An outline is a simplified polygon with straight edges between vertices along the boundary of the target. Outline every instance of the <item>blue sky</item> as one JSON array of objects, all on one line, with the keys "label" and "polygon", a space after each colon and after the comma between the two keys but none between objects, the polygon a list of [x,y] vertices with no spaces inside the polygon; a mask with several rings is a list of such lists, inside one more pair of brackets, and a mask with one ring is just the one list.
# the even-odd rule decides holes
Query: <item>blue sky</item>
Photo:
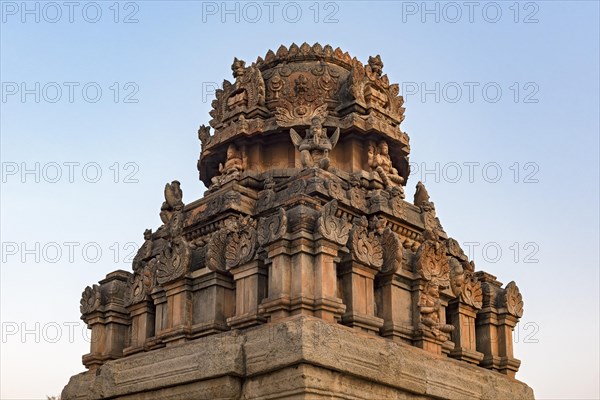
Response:
[{"label": "blue sky", "polygon": [[2,258],[0,295],[2,316],[1,398],[38,398],[59,393],[70,376],[83,370],[80,358],[88,349],[78,312],[81,290],[116,268],[130,269],[130,254],[141,242],[144,228],[158,228],[164,183],[180,179],[186,203],[198,198],[204,191],[195,167],[199,151],[196,127],[208,122],[212,87],[231,77],[230,68],[234,55],[249,62],[282,44],[313,42],[339,47],[362,60],[380,53],[391,81],[400,83],[405,96],[406,118],[401,127],[411,136],[411,161],[415,167],[407,186],[407,199],[412,199],[417,180],[424,180],[445,230],[471,251],[477,267],[496,275],[501,282],[517,281],[525,300],[525,313],[515,335],[515,354],[523,362],[517,377],[532,386],[538,398],[598,398],[599,278],[599,7],[597,1],[474,2],[471,10],[464,2],[274,2],[271,11],[265,2],[235,3],[188,1],[76,2],[71,14],[63,3],[32,2],[22,2],[1,2],[1,156],[2,162],[1,221]]}]

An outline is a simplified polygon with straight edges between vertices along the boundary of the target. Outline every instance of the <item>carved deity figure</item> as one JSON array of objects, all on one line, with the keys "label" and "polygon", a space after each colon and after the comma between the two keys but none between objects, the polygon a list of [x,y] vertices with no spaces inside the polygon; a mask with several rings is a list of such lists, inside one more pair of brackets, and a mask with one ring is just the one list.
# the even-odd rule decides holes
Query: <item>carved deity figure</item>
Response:
[{"label": "carved deity figure", "polygon": [[441,323],[443,310],[441,304],[439,290],[439,284],[434,280],[426,282],[423,292],[420,295],[418,306],[420,311],[422,324],[430,328],[432,332],[435,336],[441,336],[440,332],[449,333],[454,330],[454,326]]},{"label": "carved deity figure", "polygon": [[228,146],[226,156],[226,160],[224,164],[222,163],[219,164],[219,172],[221,174],[214,177],[211,180],[214,186],[220,186],[228,180],[239,175],[243,171],[244,167],[243,159],[240,151],[234,143],[233,143]]},{"label": "carved deity figure", "polygon": [[329,153],[335,146],[339,139],[340,130],[339,127],[334,132],[331,137],[327,137],[327,129],[322,126],[322,120],[320,116],[316,116],[311,119],[311,124],[310,128],[306,130],[306,135],[304,139],[292,128],[290,132],[291,139],[301,155],[301,161],[303,168],[310,168],[317,166],[322,169],[327,170],[329,166]]},{"label": "carved deity figure", "polygon": [[373,142],[369,145],[368,154],[368,164],[372,171],[375,171],[383,182],[386,188],[402,185],[404,179],[399,174],[396,168],[393,167],[389,152],[389,148],[388,143],[382,140],[376,146]]}]

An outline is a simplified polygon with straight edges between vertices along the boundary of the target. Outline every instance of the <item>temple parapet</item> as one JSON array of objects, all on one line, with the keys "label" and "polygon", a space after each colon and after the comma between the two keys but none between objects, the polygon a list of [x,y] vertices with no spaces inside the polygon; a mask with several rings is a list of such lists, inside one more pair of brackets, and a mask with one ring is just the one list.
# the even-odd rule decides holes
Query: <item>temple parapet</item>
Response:
[{"label": "temple parapet", "polygon": [[397,85],[388,83],[380,56],[370,57],[366,66],[331,46],[303,45],[272,51],[249,66],[236,58],[232,67],[235,83],[225,81],[213,104],[211,127],[200,126],[201,155],[198,164],[201,179],[209,189],[202,198],[185,205],[179,181],[166,184],[160,215],[163,224],[155,231],[145,230],[143,244],[133,260],[132,272],[116,271],[84,291],[81,306],[82,318],[92,331],[91,350],[82,360],[91,371],[112,360],[199,340],[204,337],[269,324],[284,324],[298,318],[315,318],[368,336],[416,347],[437,357],[449,358],[514,377],[521,363],[513,355],[511,335],[523,312],[523,299],[514,281],[504,287],[492,274],[477,270],[456,241],[445,232],[424,184],[416,183],[413,203],[406,201],[405,189],[408,177],[408,136],[399,129],[405,113]]}]

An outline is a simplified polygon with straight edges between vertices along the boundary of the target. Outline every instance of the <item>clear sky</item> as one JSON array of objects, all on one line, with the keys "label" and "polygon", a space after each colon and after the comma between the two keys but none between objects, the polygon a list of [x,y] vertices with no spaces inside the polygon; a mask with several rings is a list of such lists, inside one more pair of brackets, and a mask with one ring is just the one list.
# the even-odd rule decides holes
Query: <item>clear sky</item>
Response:
[{"label": "clear sky", "polygon": [[71,375],[84,370],[80,358],[90,348],[78,313],[81,290],[115,269],[131,269],[131,258],[145,228],[158,228],[164,183],[180,179],[186,203],[200,197],[206,188],[198,180],[196,166],[199,150],[197,125],[208,122],[213,87],[231,76],[230,66],[234,56],[250,62],[282,44],[319,42],[341,48],[361,60],[380,53],[390,80],[401,84],[407,115],[402,127],[410,135],[413,172],[407,187],[407,199],[412,199],[417,180],[424,180],[445,230],[469,251],[477,266],[497,276],[501,282],[516,281],[525,299],[525,313],[515,333],[515,354],[523,363],[517,377],[532,386],[538,398],[599,398],[599,7],[597,1],[471,2],[271,2],[231,3],[190,1],[80,2],[1,2],[1,245],[1,399],[27,399],[59,394]]}]

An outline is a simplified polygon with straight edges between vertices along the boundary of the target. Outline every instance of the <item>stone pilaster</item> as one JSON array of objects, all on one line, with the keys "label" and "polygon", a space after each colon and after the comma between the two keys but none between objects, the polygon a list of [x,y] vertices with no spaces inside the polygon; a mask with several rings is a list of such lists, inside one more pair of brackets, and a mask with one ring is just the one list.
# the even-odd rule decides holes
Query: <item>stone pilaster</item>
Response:
[{"label": "stone pilaster", "polygon": [[315,316],[319,317],[331,322],[340,320],[347,307],[341,298],[341,288],[339,288],[338,274],[340,266],[340,255],[349,252],[346,246],[349,236],[351,226],[346,217],[338,214],[338,204],[335,199],[322,206],[315,224],[314,245],[315,253],[314,264],[315,280],[314,284],[315,306]]},{"label": "stone pilaster", "polygon": [[253,260],[230,270],[233,275],[236,287],[235,315],[227,320],[229,326],[235,329],[244,328],[260,324],[266,321],[259,311],[259,305],[266,296],[267,288],[267,269],[260,260]]},{"label": "stone pilaster", "polygon": [[481,271],[476,273],[477,278],[482,282],[483,296],[483,308],[477,315],[476,324],[477,350],[483,353],[484,357],[479,365],[485,368],[492,369],[513,377],[520,366],[520,361],[513,357],[512,332],[523,312],[523,301],[517,286],[512,282],[508,284],[506,288],[502,290],[502,284],[492,275]]},{"label": "stone pilaster", "polygon": [[332,322],[339,321],[346,308],[338,293],[337,267],[340,260],[338,254],[341,252],[340,245],[325,238],[317,234],[314,243],[315,248],[314,269],[314,297],[315,295],[314,315],[327,321]]},{"label": "stone pilaster", "polygon": [[192,281],[188,276],[163,284],[165,291],[167,303],[166,305],[167,311],[166,326],[164,326],[162,331],[158,333],[163,341],[167,346],[176,344],[185,341],[190,333],[192,317]]},{"label": "stone pilaster", "polygon": [[412,299],[410,279],[401,272],[390,271],[377,276],[376,283],[376,295],[379,315],[384,321],[381,331],[381,335],[393,340],[411,344],[414,332]]},{"label": "stone pilaster", "polygon": [[235,284],[232,276],[229,272],[218,270],[212,271],[207,268],[203,268],[192,273],[192,324],[190,334],[190,338],[194,338],[229,330],[227,319],[235,314]]},{"label": "stone pilaster", "polygon": [[86,367],[93,369],[107,361],[123,357],[123,350],[129,342],[129,327],[131,323],[129,313],[125,307],[128,294],[128,282],[132,275],[125,271],[119,270],[109,274],[95,286],[86,288],[82,295],[81,306],[82,318],[92,331],[90,353],[83,356],[83,362]]},{"label": "stone pilaster", "polygon": [[155,308],[153,302],[150,300],[145,300],[127,307],[131,318],[131,329],[129,346],[123,350],[125,355],[133,354],[144,350],[144,346],[147,340],[155,335]]},{"label": "stone pilaster", "polygon": [[260,308],[263,315],[271,321],[275,321],[288,317],[291,311],[291,299],[292,263],[290,251],[290,241],[287,236],[287,213],[285,209],[281,208],[279,212],[265,218],[259,219],[258,232],[258,238],[259,244],[263,247],[267,254],[267,258],[265,262],[268,266],[268,293],[266,298],[262,300]]},{"label": "stone pilaster", "polygon": [[358,328],[377,335],[383,324],[383,320],[375,315],[374,278],[383,265],[383,247],[373,232],[367,231],[368,223],[364,216],[355,221],[352,229],[349,234],[348,245],[350,252],[343,260],[338,269],[338,277],[340,281],[342,297],[346,306],[346,311],[342,316],[342,323],[349,326]]},{"label": "stone pilaster", "polygon": [[476,340],[476,327],[475,323],[477,311],[475,307],[465,303],[459,299],[454,299],[449,303],[447,311],[449,318],[448,322],[454,326],[454,330],[452,333],[452,338],[455,345],[454,349],[449,354],[448,356],[474,364],[479,364],[483,358],[483,354],[477,351]]}]

